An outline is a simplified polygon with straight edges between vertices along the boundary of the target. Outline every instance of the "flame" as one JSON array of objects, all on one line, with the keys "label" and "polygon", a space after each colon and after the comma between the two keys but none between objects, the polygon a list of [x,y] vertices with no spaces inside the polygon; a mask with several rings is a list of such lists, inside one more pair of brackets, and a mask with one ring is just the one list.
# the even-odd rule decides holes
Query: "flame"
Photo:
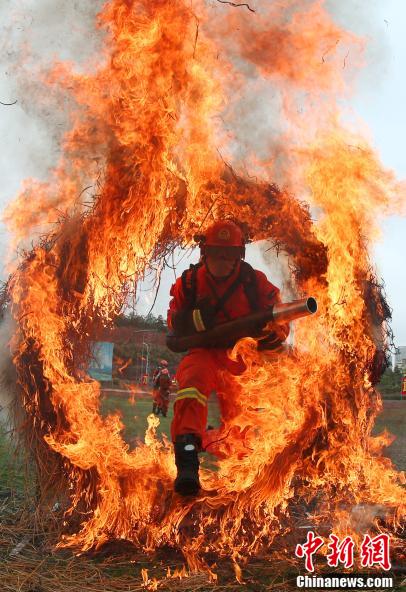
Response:
[{"label": "flame", "polygon": [[159,582],[156,578],[150,579],[148,575],[148,570],[142,567],[141,571],[141,575],[143,583],[143,586],[148,590],[157,590],[158,588]]},{"label": "flame", "polygon": [[129,391],[130,395],[128,399],[128,401],[131,405],[135,405],[137,392],[137,387],[133,384],[128,384],[127,386],[126,384],[126,389]]},{"label": "flame", "polygon": [[[11,279],[9,289],[18,330],[14,338],[16,365],[45,496],[50,474],[67,494],[69,506],[64,517],[70,526],[58,545],[88,550],[115,538],[126,539],[149,552],[167,544],[181,548],[191,571],[205,569],[216,578],[204,559],[207,552],[232,558],[237,579],[242,582],[241,563],[284,532],[295,502],[317,500],[313,520],[330,524],[335,533],[358,530],[353,507],[362,504],[383,505],[394,529],[405,511],[402,477],[381,453],[384,440],[370,436],[381,403],[371,381],[370,368],[377,350],[377,333],[384,344],[384,313],[368,252],[379,234],[379,218],[405,203],[405,190],[382,165],[366,141],[340,124],[338,98],[348,90],[350,65],[361,65],[363,41],[335,26],[321,2],[309,2],[305,8],[293,1],[264,2],[255,14],[196,1],[192,10],[187,0],[110,0],[98,16],[97,27],[104,32],[104,53],[90,72],[75,72],[70,64],[55,63],[45,78],[50,93],[63,91],[72,98],[71,129],[64,135],[62,157],[45,184],[28,180],[5,216],[17,240],[29,236],[34,225],[44,225],[49,235],[24,257]],[[272,239],[288,254],[298,294],[312,294],[319,301],[320,315],[296,323],[294,349],[277,355],[258,353],[254,339],[242,339],[229,355],[242,355],[248,370],[233,382],[235,412],[224,428],[229,434],[217,472],[202,467],[203,492],[197,499],[180,500],[171,492],[175,471],[171,443],[156,438],[158,419],[150,415],[145,441],[131,451],[121,436],[122,424],[118,415],[100,417],[100,386],[83,373],[91,340],[114,319],[124,305],[129,284],[142,278],[150,262],[159,262],[175,245],[189,245],[194,233],[213,219],[235,217],[247,227],[253,240]],[[235,145],[242,130],[233,135],[225,130],[244,106],[244,83],[255,77],[259,87],[278,90],[284,126],[272,145],[262,146],[257,156],[252,137],[249,159],[258,174],[256,181],[242,172]],[[299,186],[319,218],[313,222],[308,206],[293,196]],[[95,194],[90,206],[82,203],[83,188],[92,185]],[[294,109],[302,99],[307,117],[299,117]],[[158,585],[142,571],[145,587]],[[268,181],[280,177],[284,190]],[[57,218],[55,203],[64,211],[64,218]]]},{"label": "flame", "polygon": [[121,365],[117,368],[117,370],[120,374],[132,363],[132,359],[130,357],[129,359],[125,361],[126,360],[117,359],[117,364]]}]

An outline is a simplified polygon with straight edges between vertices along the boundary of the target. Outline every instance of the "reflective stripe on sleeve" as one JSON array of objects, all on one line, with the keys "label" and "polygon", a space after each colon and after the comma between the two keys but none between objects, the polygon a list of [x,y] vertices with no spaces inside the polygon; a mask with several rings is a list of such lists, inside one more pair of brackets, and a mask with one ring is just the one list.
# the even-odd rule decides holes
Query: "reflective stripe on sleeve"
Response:
[{"label": "reflective stripe on sleeve", "polygon": [[201,404],[206,407],[207,403],[207,397],[195,388],[193,387],[189,387],[178,391],[175,400],[175,404],[178,400],[187,399],[195,399]]},{"label": "reflective stripe on sleeve", "polygon": [[192,315],[194,325],[197,331],[200,332],[205,331],[206,329],[202,319],[200,310],[198,309],[194,309]]}]

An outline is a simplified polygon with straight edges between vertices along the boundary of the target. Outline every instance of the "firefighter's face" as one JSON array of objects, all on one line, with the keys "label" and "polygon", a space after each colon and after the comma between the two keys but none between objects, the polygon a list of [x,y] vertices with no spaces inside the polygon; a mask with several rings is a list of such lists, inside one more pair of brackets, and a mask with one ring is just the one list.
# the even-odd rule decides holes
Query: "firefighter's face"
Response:
[{"label": "firefighter's face", "polygon": [[206,247],[205,259],[208,270],[214,277],[219,278],[226,277],[231,274],[241,257],[241,250],[237,247]]}]

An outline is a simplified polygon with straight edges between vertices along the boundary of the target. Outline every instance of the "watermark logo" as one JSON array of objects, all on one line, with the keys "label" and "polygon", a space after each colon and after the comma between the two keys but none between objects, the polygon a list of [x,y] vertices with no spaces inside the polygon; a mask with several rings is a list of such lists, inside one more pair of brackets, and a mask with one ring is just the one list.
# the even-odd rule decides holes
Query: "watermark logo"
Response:
[{"label": "watermark logo", "polygon": [[[388,534],[381,534],[372,538],[366,533],[359,548],[359,563],[360,567],[367,568],[378,566],[387,571],[391,569],[390,554],[390,540]],[[337,567],[341,564],[344,568],[349,569],[354,566],[354,558],[355,544],[350,534],[341,540],[336,535],[330,534],[326,557],[328,566],[333,567]],[[296,557],[305,559],[305,568],[310,573],[314,573],[314,566],[313,557],[325,544],[324,539],[314,534],[314,532],[309,531],[305,542],[296,546],[295,553]]]},{"label": "watermark logo", "polygon": [[295,553],[296,557],[301,558],[305,558],[305,567],[308,572],[314,572],[313,556],[324,544],[324,540],[320,537],[316,536],[311,530],[307,534],[307,538],[306,542],[301,545],[299,543],[296,547]]},{"label": "watermark logo", "polygon": [[391,569],[389,545],[389,535],[385,534],[378,535],[373,538],[366,534],[361,544],[360,551],[361,567],[372,567],[376,565],[380,566],[383,570],[387,571]]},{"label": "watermark logo", "polygon": [[340,563],[346,568],[352,568],[354,564],[354,549],[355,545],[351,536],[347,536],[340,542],[339,538],[332,533],[329,537],[330,541],[328,545],[329,552],[327,555],[327,562],[330,567],[338,567]]}]

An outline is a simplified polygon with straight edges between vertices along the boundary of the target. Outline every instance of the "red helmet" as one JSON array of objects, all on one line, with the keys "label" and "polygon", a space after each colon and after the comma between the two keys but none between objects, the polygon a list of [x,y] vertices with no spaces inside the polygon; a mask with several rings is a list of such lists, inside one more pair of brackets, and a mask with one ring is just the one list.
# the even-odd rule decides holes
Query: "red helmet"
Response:
[{"label": "red helmet", "polygon": [[168,362],[166,360],[162,359],[161,361],[160,359],[160,365],[163,366],[168,366]]},{"label": "red helmet", "polygon": [[204,246],[231,247],[239,247],[243,248],[245,244],[244,236],[242,230],[234,222],[225,220],[226,221],[218,221],[212,224],[206,231],[204,235]]}]

